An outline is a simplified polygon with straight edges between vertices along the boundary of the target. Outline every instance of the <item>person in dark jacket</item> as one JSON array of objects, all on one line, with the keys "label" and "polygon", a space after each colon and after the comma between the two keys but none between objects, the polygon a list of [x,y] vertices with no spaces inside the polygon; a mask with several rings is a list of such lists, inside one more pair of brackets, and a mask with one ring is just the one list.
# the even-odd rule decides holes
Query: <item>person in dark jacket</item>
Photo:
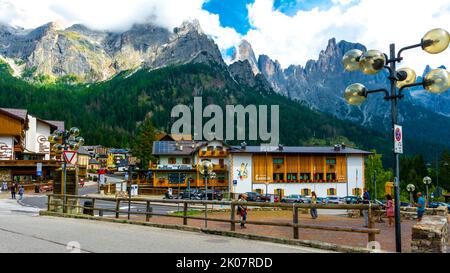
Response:
[{"label": "person in dark jacket", "polygon": [[16,199],[16,186],[15,184],[11,184],[10,189],[11,193],[11,197],[12,199]]}]

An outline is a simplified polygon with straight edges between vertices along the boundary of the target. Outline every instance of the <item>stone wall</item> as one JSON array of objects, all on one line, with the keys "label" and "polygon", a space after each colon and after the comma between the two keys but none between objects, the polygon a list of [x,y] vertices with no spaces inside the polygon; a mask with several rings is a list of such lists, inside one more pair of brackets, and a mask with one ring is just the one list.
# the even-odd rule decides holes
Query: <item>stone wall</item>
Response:
[{"label": "stone wall", "polygon": [[447,253],[448,235],[448,220],[446,216],[425,216],[422,221],[415,224],[412,228],[412,232],[411,251],[417,253]]}]

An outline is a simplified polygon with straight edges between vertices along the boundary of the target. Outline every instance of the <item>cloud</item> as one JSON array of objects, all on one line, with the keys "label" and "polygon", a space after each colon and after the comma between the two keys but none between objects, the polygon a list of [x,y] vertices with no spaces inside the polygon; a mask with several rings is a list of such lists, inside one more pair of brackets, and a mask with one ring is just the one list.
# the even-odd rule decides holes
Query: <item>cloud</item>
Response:
[{"label": "cloud", "polygon": [[[450,16],[450,5],[447,0],[410,1],[406,0],[361,0],[357,1],[347,0],[331,0],[334,4],[331,8],[324,10],[316,8],[307,11],[299,9],[296,14],[289,16],[275,9],[273,0],[257,0],[252,4],[248,6],[250,23],[252,28],[245,37],[252,45],[257,54],[265,54],[279,61],[283,67],[293,64],[303,65],[310,59],[317,59],[320,51],[326,48],[328,39],[334,36],[338,40],[345,40],[364,44],[370,49],[379,49],[389,53],[389,44],[395,42],[398,47],[419,43],[421,38],[428,30],[439,27],[448,28]],[[402,65],[411,67],[421,74],[427,63],[435,67],[443,64],[450,65],[450,50],[438,55],[431,55],[417,49],[404,54],[405,60]]]},{"label": "cloud", "polygon": [[[410,1],[406,0],[327,0],[332,4],[319,8],[298,9],[293,13],[288,15],[274,8],[274,0],[257,0],[247,5],[249,21],[251,28],[245,36],[240,35],[234,28],[220,26],[219,16],[202,9],[206,0],[66,0],[0,0],[0,22],[27,28],[33,28],[51,21],[59,21],[65,26],[80,23],[94,29],[120,31],[128,29],[135,23],[149,22],[171,29],[179,25],[185,20],[198,18],[205,33],[213,37],[223,53],[232,46],[237,46],[243,37],[252,44],[257,55],[265,54],[279,61],[284,68],[292,64],[304,65],[309,59],[317,59],[320,51],[326,48],[328,39],[334,37],[340,40],[363,43],[370,48],[378,49],[388,52],[390,42],[395,42],[398,47],[418,43],[423,35],[430,29],[438,27],[449,28],[450,6],[447,0]],[[429,55],[418,49],[404,54],[404,65],[410,66],[420,74],[427,63],[435,67],[443,64],[449,66],[450,51],[437,55]],[[303,0],[295,0],[297,6],[307,3]]]},{"label": "cloud", "polygon": [[222,51],[239,42],[241,36],[233,29],[220,26],[219,17],[201,9],[206,0],[85,0],[70,1],[52,0],[0,0],[0,23],[4,23],[25,28],[34,28],[52,21],[57,21],[65,27],[78,23],[83,24],[93,29],[115,31],[123,31],[129,29],[133,24],[149,22],[170,29],[180,25],[184,20],[198,19],[205,33],[213,36]]}]

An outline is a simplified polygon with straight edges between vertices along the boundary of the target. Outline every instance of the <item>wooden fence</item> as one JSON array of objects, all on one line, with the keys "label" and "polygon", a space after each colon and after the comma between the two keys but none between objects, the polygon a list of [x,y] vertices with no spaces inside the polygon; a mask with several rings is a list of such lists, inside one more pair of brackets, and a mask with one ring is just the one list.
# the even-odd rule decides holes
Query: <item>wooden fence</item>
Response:
[{"label": "wooden fence", "polygon": [[[147,223],[152,216],[183,218],[183,225],[188,225],[188,219],[205,221],[206,226],[208,221],[215,222],[230,223],[230,231],[236,231],[236,225],[242,221],[235,219],[236,213],[236,207],[242,203],[235,201],[217,201],[195,200],[173,200],[138,198],[122,198],[92,197],[68,195],[65,196],[61,195],[53,194],[48,196],[48,211],[53,211],[62,206],[64,214],[75,208],[78,209],[88,210],[93,217],[96,210],[101,218],[105,212],[114,212],[115,218],[119,218],[121,214],[126,214],[129,220],[131,215],[145,215]],[[375,216],[380,209],[378,205],[369,205],[359,204],[355,205],[343,204],[313,204],[295,203],[293,204],[281,203],[244,202],[246,206],[264,208],[279,208],[292,209],[292,222],[287,222],[283,223],[279,222],[257,221],[247,221],[244,223],[253,225],[287,227],[291,227],[293,232],[293,239],[299,239],[299,229],[310,229],[341,232],[362,233],[368,235],[368,242],[375,241],[375,235],[380,234],[380,230],[375,228]],[[337,210],[368,210],[369,220],[368,227],[348,227],[311,225],[299,223],[299,209],[312,209],[310,208]],[[230,207],[230,215],[229,219],[209,218],[205,212],[205,217],[188,216],[189,205],[195,205],[204,206],[206,211],[208,206],[218,205]],[[183,210],[183,215],[179,215],[156,213],[152,211],[152,204],[177,204],[182,206]],[[132,203],[146,205],[146,212],[126,210],[120,210],[121,203],[127,203],[129,208]],[[114,209],[96,207],[96,201],[106,201],[115,203]],[[88,207],[77,205],[79,203],[72,200],[89,200],[92,202],[92,207]],[[54,201],[59,198],[59,202]]]}]

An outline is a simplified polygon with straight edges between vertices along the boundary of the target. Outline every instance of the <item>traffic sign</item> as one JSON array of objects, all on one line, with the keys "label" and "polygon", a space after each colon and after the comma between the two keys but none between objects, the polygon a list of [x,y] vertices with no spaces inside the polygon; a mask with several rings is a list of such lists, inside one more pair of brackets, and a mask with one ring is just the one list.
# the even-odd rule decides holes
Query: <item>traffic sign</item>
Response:
[{"label": "traffic sign", "polygon": [[40,177],[42,176],[42,163],[37,163],[37,167],[36,172],[37,176]]},{"label": "traffic sign", "polygon": [[77,160],[76,154],[78,153],[74,151],[64,151],[63,153],[65,162],[69,164],[75,165]]},{"label": "traffic sign", "polygon": [[396,125],[394,125],[394,152],[398,154],[403,154],[403,139],[402,126]]}]

